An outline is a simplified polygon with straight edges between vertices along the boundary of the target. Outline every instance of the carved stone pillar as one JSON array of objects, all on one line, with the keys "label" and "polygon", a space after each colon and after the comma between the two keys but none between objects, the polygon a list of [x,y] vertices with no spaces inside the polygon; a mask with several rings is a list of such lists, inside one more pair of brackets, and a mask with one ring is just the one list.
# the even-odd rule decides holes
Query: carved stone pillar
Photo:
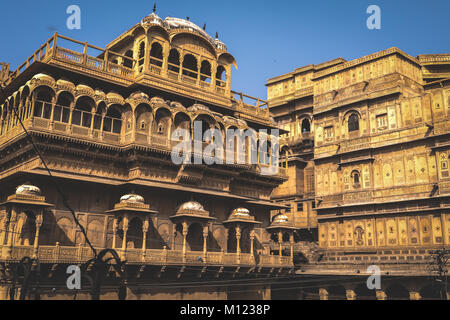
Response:
[{"label": "carved stone pillar", "polygon": [[250,253],[253,258],[254,256],[254,246],[255,232],[256,231],[252,230],[250,232]]},{"label": "carved stone pillar", "polygon": [[421,300],[422,298],[419,292],[416,292],[412,291],[408,293],[410,293],[410,300]]},{"label": "carved stone pillar", "polygon": [[182,225],[183,243],[183,250],[182,248],[183,256],[183,262],[186,262],[186,246],[188,230],[188,226],[187,222],[183,222]]},{"label": "carved stone pillar", "polygon": [[34,249],[35,259],[38,255],[39,245],[39,240],[40,228],[42,227],[43,221],[43,215],[44,214],[41,213],[37,214],[35,224],[36,222],[36,229],[34,243]]},{"label": "carved stone pillar", "polygon": [[15,228],[17,221],[17,216],[16,209],[13,207],[11,210],[10,221],[9,219],[8,235],[6,249],[6,253],[5,251],[6,257],[10,257],[11,255],[12,248],[13,244],[13,239]]},{"label": "carved stone pillar", "polygon": [[292,265],[294,262],[294,243],[295,245],[294,239],[294,235],[292,231],[289,236],[290,244],[290,258]]},{"label": "carved stone pillar", "polygon": [[377,300],[387,300],[387,296],[385,292],[380,290],[381,291],[376,291],[376,294]]},{"label": "carved stone pillar", "polygon": [[163,76],[167,76],[168,72],[168,60],[170,53],[170,45],[169,43],[165,43],[163,47],[163,59],[162,68],[162,72],[161,72]]},{"label": "carved stone pillar", "polygon": [[203,229],[203,257],[205,262],[206,262],[207,252],[207,243],[208,235],[209,231],[208,226],[204,226]]},{"label": "carved stone pillar", "polygon": [[322,288],[319,289],[319,294],[320,300],[328,300],[328,291],[326,289]]},{"label": "carved stone pillar", "polygon": [[123,237],[122,246],[122,250],[126,250],[127,246],[127,233],[129,224],[128,223],[128,218],[126,215],[123,219]]},{"label": "carved stone pillar", "polygon": [[201,75],[200,77],[201,73],[201,57],[198,57],[197,60],[197,84],[198,86],[200,85]]},{"label": "carved stone pillar", "polygon": [[117,218],[114,218],[113,225],[113,235],[112,248],[114,249],[116,248],[116,244],[117,230],[118,229],[117,222]]},{"label": "carved stone pillar", "polygon": [[147,234],[149,227],[149,221],[147,217],[145,221],[144,221],[142,230],[143,232],[143,238],[142,249],[145,254],[146,247],[147,235]]},{"label": "carved stone pillar", "polygon": [[279,251],[279,260],[281,264],[282,256],[282,249],[283,237],[283,233],[280,231],[278,234]]},{"label": "carved stone pillar", "polygon": [[225,241],[224,246],[226,248],[221,248],[226,252],[228,252],[228,245],[229,233],[229,229],[225,228],[224,233],[225,240],[224,243]]},{"label": "carved stone pillar", "polygon": [[182,75],[184,58],[184,52],[181,52],[180,55],[180,60],[179,58],[180,64],[179,76],[178,79],[180,80],[182,79]]},{"label": "carved stone pillar", "polygon": [[240,255],[241,250],[240,247],[241,231],[240,225],[239,227],[238,225],[235,229],[237,245],[236,248],[237,255]]},{"label": "carved stone pillar", "polygon": [[356,300],[356,293],[352,290],[346,290],[346,294],[347,300]]}]

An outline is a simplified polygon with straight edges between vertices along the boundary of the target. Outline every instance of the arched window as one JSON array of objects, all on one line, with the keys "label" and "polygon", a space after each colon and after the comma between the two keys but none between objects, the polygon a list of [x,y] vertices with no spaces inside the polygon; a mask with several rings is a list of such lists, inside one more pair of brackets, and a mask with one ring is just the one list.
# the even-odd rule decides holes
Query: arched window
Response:
[{"label": "arched window", "polygon": [[350,115],[348,119],[348,132],[358,131],[359,129],[359,118],[357,114],[354,113]]},{"label": "arched window", "polygon": [[115,106],[113,105],[108,108],[106,116],[104,119],[103,126],[103,131],[119,134],[121,133],[122,121],[122,115],[120,111],[119,106]]},{"label": "arched window", "polygon": [[353,183],[353,185],[355,188],[359,188],[360,186],[360,174],[358,170],[353,170],[355,171],[352,171],[351,176]]},{"label": "arched window", "polygon": [[139,43],[139,48],[138,65],[141,66],[144,64],[145,50],[145,42],[143,41],[141,41],[140,45]]},{"label": "arched window", "polygon": [[305,133],[310,133],[311,127],[310,128],[310,123],[309,119],[305,118],[302,122],[302,134]]},{"label": "arched window", "polygon": [[183,75],[186,75],[195,78],[197,78],[198,69],[197,64],[197,60],[193,55],[189,54],[188,54],[184,56],[183,63]]},{"label": "arched window", "polygon": [[[47,119],[50,119],[51,115],[52,104],[52,100],[53,94],[49,88],[45,87],[41,87],[37,93],[35,99],[34,116]],[[13,107],[13,103],[11,101],[11,107]],[[14,112],[10,114],[14,115]]]},{"label": "arched window", "polygon": [[171,71],[172,71],[178,74],[179,73],[180,61],[180,56],[178,50],[174,49],[171,49],[170,52],[168,60],[168,70]]},{"label": "arched window", "polygon": [[220,65],[219,65],[217,69],[216,76],[216,85],[221,87],[225,87],[226,85],[226,71],[224,66]]},{"label": "arched window", "polygon": [[129,57],[127,58],[122,58],[124,59],[123,64],[123,66],[130,68],[134,67],[133,66],[133,52],[132,50],[128,50],[125,54],[126,57]]},{"label": "arched window", "polygon": [[95,107],[95,103],[93,99],[89,97],[85,96],[83,96],[77,100],[75,108],[72,113],[72,124],[74,125],[81,126],[89,128],[91,127],[92,111]]},{"label": "arched window", "polygon": [[163,52],[161,44],[157,42],[154,42],[151,47],[150,56],[150,65],[155,65],[159,67],[162,67],[163,59]]},{"label": "arched window", "polygon": [[67,92],[63,92],[59,94],[56,105],[55,104],[53,120],[57,122],[69,123],[70,111],[70,106],[73,100],[73,96],[69,93]]},{"label": "arched window", "polygon": [[211,65],[208,61],[204,60],[201,64],[201,71],[200,69],[201,76],[201,80],[205,82],[209,83],[211,78]]}]

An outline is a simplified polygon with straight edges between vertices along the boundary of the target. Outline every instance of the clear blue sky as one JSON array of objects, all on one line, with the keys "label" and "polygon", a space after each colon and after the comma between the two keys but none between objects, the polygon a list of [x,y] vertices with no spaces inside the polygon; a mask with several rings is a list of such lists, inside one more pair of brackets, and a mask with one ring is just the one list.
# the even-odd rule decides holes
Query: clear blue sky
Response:
[{"label": "clear blue sky", "polygon": [[[423,53],[450,53],[450,0],[444,0],[369,0],[257,1],[250,0],[228,1],[159,0],[157,12],[163,19],[167,16],[186,17],[201,27],[206,23],[208,33],[214,37],[216,30],[238,62],[239,70],[232,73],[232,89],[266,99],[266,79],[288,72],[303,65],[316,64],[339,57],[349,60],[394,46],[399,48],[414,56]],[[1,40],[0,61],[10,62],[14,70],[56,31],[64,35],[102,47],[131,27],[152,11],[154,1],[129,0],[125,1],[85,0],[21,0],[9,1],[3,0],[0,20]],[[80,5],[82,12],[82,30],[71,30],[66,29],[66,8],[72,4]],[[367,15],[366,10],[371,3],[381,7],[381,30],[368,30],[366,26]]]}]

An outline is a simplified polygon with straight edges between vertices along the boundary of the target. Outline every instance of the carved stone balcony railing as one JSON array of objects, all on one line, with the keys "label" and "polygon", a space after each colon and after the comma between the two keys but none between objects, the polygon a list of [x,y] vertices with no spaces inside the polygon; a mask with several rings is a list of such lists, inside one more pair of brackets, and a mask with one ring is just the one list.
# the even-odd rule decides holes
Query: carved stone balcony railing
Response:
[{"label": "carved stone balcony railing", "polygon": [[[128,264],[165,265],[218,266],[242,266],[272,268],[292,268],[294,266],[289,256],[262,255],[256,256],[246,253],[205,252],[189,251],[184,253],[180,250],[154,249],[129,249],[125,250],[119,249],[115,249],[123,261],[126,260]],[[79,264],[87,261],[93,257],[93,253],[90,248],[81,246],[74,247],[60,246],[58,244],[54,246],[39,246],[37,249],[32,246],[20,246],[9,248],[0,246],[2,254],[0,260],[5,261],[18,261],[24,257],[36,257],[36,251],[39,259],[40,263],[64,263]],[[99,251],[103,248],[96,248]]]}]

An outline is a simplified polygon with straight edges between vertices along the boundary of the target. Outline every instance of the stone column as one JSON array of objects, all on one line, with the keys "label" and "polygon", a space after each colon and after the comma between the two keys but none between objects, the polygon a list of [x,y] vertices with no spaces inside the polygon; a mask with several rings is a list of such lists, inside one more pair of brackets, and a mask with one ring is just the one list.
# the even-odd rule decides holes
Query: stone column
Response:
[{"label": "stone column", "polygon": [[180,52],[179,63],[180,61],[180,66],[179,75],[178,79],[181,80],[182,78],[182,74],[184,58],[184,52],[182,52],[184,51]]},{"label": "stone column", "polygon": [[123,219],[123,235],[122,246],[122,250],[126,250],[127,246],[127,239],[128,223],[128,218],[126,215]]},{"label": "stone column", "polygon": [[346,294],[347,300],[356,300],[356,293],[352,290],[346,290]]},{"label": "stone column", "polygon": [[209,230],[208,231],[208,226],[204,226],[203,229],[203,254],[204,262],[206,262],[207,252],[207,241]]},{"label": "stone column", "polygon": [[422,297],[421,296],[419,292],[410,291],[409,294],[410,292],[410,300],[421,300]]},{"label": "stone column", "polygon": [[117,228],[118,228],[117,223],[117,218],[114,218],[113,223],[113,237],[112,248],[114,249],[116,248],[116,244]]},{"label": "stone column", "polygon": [[13,206],[11,212],[8,230],[8,235],[6,249],[5,255],[8,259],[11,255],[13,243],[13,237],[16,224],[17,220],[16,222],[17,217],[16,210]]},{"label": "stone column", "polygon": [[39,240],[40,228],[42,227],[43,221],[43,215],[44,214],[40,213],[36,216],[36,222],[35,220],[36,225],[36,229],[34,243],[34,250],[35,258],[39,257],[38,256],[39,244]]},{"label": "stone column", "polygon": [[254,258],[254,246],[255,232],[256,231],[252,230],[250,232],[250,253],[253,258]]},{"label": "stone column", "polygon": [[387,300],[387,296],[385,292],[380,290],[375,292],[377,293],[376,294],[377,300]]},{"label": "stone column", "polygon": [[289,237],[290,243],[290,258],[292,265],[294,262],[294,244],[295,244],[294,240],[294,236],[293,232],[291,232]]},{"label": "stone column", "polygon": [[165,43],[163,46],[163,58],[162,69],[161,73],[163,76],[167,76],[168,72],[168,60],[170,53],[170,45],[169,43]]},{"label": "stone column", "polygon": [[145,221],[144,221],[142,230],[143,232],[143,237],[142,250],[144,254],[146,250],[147,233],[149,228],[149,221],[147,217]]},{"label": "stone column", "polygon": [[319,294],[320,300],[328,300],[328,291],[326,289],[322,288],[319,289]]},{"label": "stone column", "polygon": [[236,250],[237,255],[239,255],[241,251],[240,246],[241,233],[241,229],[240,226],[236,226],[235,230],[236,236],[237,245]]},{"label": "stone column", "polygon": [[283,234],[280,230],[278,234],[279,251],[279,260],[280,264],[282,260],[282,248],[283,238]]},{"label": "stone column", "polygon": [[182,224],[183,243],[183,247],[182,251],[183,255],[183,263],[187,262],[186,261],[186,246],[188,230],[188,226],[187,222],[184,221]]},{"label": "stone column", "polygon": [[240,264],[240,258],[241,250],[240,245],[241,233],[241,229],[239,225],[235,228],[236,234],[237,245],[236,250],[237,260],[237,264]]}]

